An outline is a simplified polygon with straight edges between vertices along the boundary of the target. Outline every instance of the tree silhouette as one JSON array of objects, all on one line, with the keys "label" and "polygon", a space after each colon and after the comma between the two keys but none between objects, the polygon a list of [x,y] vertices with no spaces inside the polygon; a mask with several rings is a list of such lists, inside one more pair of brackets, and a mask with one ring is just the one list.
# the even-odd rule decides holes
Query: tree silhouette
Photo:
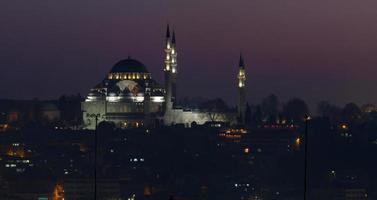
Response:
[{"label": "tree silhouette", "polygon": [[354,103],[349,103],[345,105],[341,112],[342,119],[347,121],[351,121],[356,120],[361,118],[362,113],[359,107]]},{"label": "tree silhouette", "polygon": [[207,113],[209,117],[212,122],[217,121],[219,118],[221,113],[227,112],[229,109],[229,108],[223,99],[219,98],[215,98],[217,99],[214,99],[206,101],[200,106],[202,110],[203,110]]},{"label": "tree silhouette", "polygon": [[342,109],[334,105],[332,105],[328,102],[326,101],[322,101],[318,103],[317,107],[317,111],[320,116],[326,118],[330,119],[331,121],[335,121],[339,120],[341,112]]},{"label": "tree silhouette", "polygon": [[245,119],[245,124],[250,124],[251,122],[252,117],[252,113],[250,105],[248,103],[246,104]]},{"label": "tree silhouette", "polygon": [[303,100],[298,98],[294,98],[294,99],[289,100],[285,106],[284,105],[283,112],[284,114],[287,119],[292,121],[295,122],[300,122],[304,120],[307,115],[309,115],[309,110],[307,104]]},{"label": "tree silhouette", "polygon": [[270,123],[274,123],[277,121],[279,112],[279,101],[277,96],[273,94],[271,94],[262,100],[262,104],[261,105],[262,107],[263,117],[266,121]]},{"label": "tree silhouette", "polygon": [[262,123],[262,112],[261,105],[260,107],[259,105],[255,107],[254,110],[253,114],[252,115],[252,119],[253,123],[257,124],[257,125]]}]

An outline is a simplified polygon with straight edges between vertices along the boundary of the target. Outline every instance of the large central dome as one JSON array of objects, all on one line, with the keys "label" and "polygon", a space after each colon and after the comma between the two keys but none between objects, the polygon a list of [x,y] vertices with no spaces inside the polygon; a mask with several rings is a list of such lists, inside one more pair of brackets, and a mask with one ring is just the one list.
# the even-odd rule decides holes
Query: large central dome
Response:
[{"label": "large central dome", "polygon": [[141,63],[141,62],[134,59],[131,59],[129,56],[127,59],[119,61],[119,62],[114,65],[110,72],[113,73],[125,73],[129,72],[134,73],[132,72],[141,73],[148,73],[148,71],[145,66],[145,65]]}]

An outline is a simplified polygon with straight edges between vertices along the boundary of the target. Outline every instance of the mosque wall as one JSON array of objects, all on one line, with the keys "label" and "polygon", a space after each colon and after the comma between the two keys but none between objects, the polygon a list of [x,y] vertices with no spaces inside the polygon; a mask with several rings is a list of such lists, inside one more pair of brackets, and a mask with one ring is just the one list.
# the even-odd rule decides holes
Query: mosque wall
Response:
[{"label": "mosque wall", "polygon": [[94,129],[95,127],[95,118],[90,116],[90,115],[94,115],[99,114],[98,123],[101,121],[105,120],[105,101],[93,101],[91,102],[82,102],[81,104],[81,108],[83,112],[83,119],[84,127],[88,129]]},{"label": "mosque wall", "polygon": [[195,111],[186,111],[182,109],[173,109],[166,112],[163,118],[164,124],[168,126],[174,124],[184,124],[186,128],[187,127],[191,127],[191,124],[194,122],[199,125],[203,125],[207,122],[226,122],[233,123],[235,118],[234,114],[228,113],[215,112]]},{"label": "mosque wall", "polygon": [[[98,120],[98,123],[105,120],[105,119],[113,122],[119,124],[132,120],[127,117],[127,114],[134,113],[139,113],[143,114],[144,110],[143,103],[127,102],[116,102],[94,101],[81,102],[81,105],[83,113],[83,117],[84,127],[88,129],[95,129],[95,118],[90,116],[91,115],[99,114],[100,116]],[[153,113],[162,112],[162,103],[151,102],[150,105],[151,106],[150,111]],[[119,113],[123,114],[116,117],[109,117],[115,113]],[[109,115],[109,116],[106,116],[106,112]]]}]

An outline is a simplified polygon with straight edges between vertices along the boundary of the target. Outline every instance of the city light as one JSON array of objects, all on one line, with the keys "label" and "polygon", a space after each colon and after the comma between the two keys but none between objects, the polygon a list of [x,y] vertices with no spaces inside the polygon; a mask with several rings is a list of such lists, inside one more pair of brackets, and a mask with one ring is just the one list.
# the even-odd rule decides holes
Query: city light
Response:
[{"label": "city light", "polygon": [[300,146],[301,142],[301,139],[299,138],[298,137],[295,141],[296,146]]},{"label": "city light", "polygon": [[346,130],[348,129],[348,126],[346,124],[342,124],[341,127],[341,129]]},{"label": "city light", "polygon": [[56,184],[53,191],[53,195],[52,200],[64,200],[64,190],[63,185],[62,185],[58,183],[59,184]]}]

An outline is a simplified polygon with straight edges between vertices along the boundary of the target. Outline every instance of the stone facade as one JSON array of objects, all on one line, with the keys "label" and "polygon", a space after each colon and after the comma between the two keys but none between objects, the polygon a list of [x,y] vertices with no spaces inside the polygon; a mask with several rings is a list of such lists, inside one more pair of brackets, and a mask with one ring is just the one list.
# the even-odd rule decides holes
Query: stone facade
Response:
[{"label": "stone facade", "polygon": [[234,113],[211,112],[201,111],[194,111],[179,109],[171,109],[173,110],[166,111],[163,118],[164,124],[168,126],[170,125],[179,124],[184,124],[185,127],[190,127],[194,123],[199,125],[203,125],[207,122],[223,122],[233,124],[236,122],[236,114]]}]

